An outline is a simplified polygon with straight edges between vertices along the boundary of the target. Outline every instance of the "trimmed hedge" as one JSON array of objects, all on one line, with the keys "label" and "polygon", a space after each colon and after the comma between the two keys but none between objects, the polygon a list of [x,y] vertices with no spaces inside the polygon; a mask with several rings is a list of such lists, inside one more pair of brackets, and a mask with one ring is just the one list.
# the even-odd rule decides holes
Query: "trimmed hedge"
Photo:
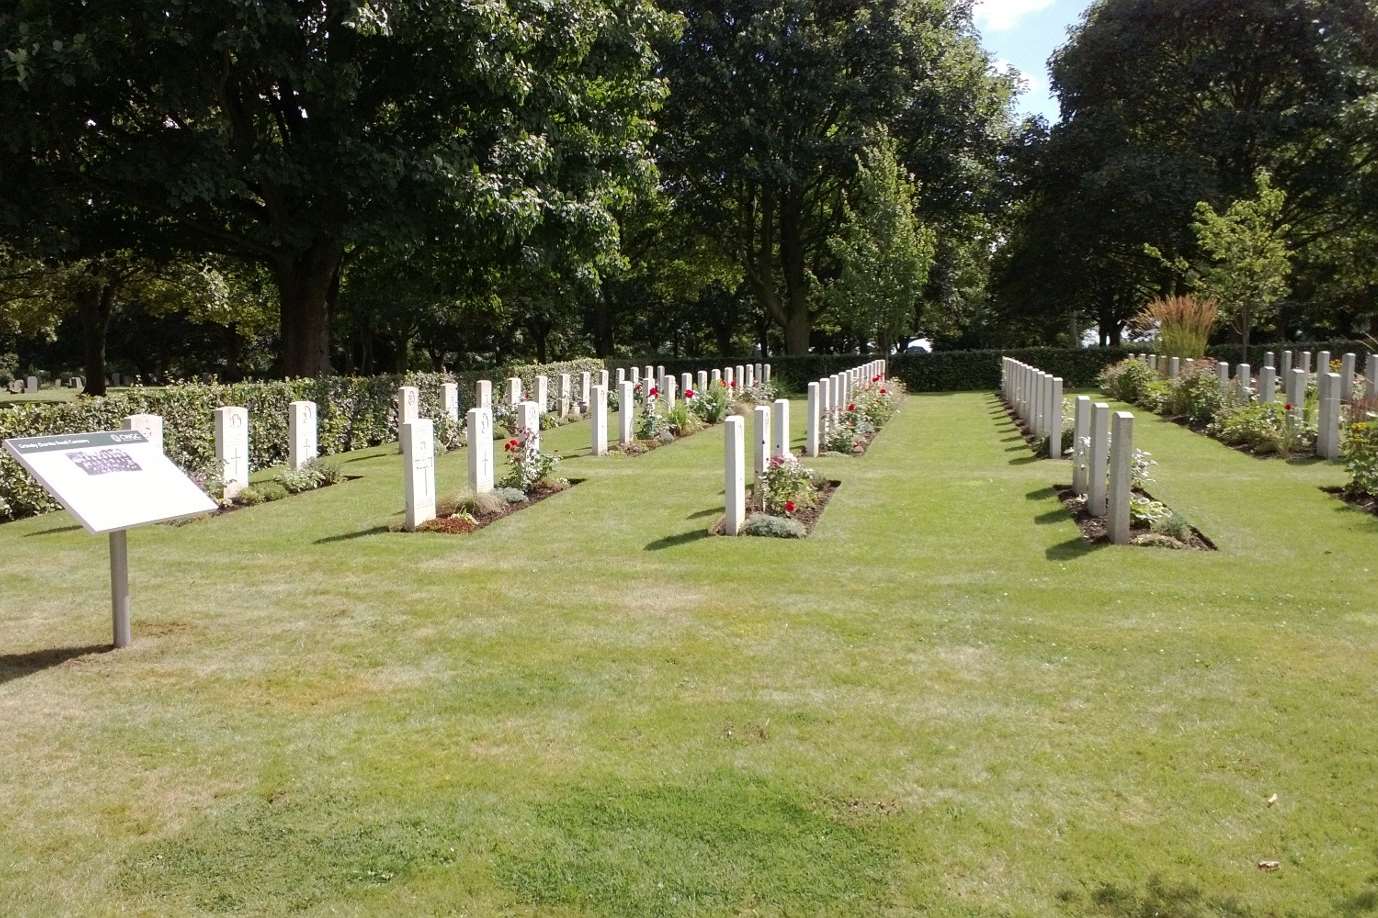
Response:
[{"label": "trimmed hedge", "polygon": [[[1263,366],[1265,353],[1274,353],[1274,366],[1280,367],[1282,350],[1291,350],[1294,355],[1294,369],[1298,355],[1302,352],[1308,351],[1312,353],[1313,371],[1317,369],[1313,364],[1319,351],[1330,351],[1333,360],[1337,360],[1345,353],[1352,352],[1356,354],[1358,371],[1363,372],[1365,358],[1370,348],[1369,343],[1361,340],[1332,340],[1332,341],[1250,344],[1248,362],[1253,370]],[[1238,344],[1212,346],[1207,349],[1207,356],[1227,361],[1232,365],[1243,362],[1241,348]]]},{"label": "trimmed hedge", "polygon": [[[462,412],[472,405],[478,379],[491,379],[496,402],[505,379],[517,375],[530,393],[537,375],[557,376],[561,373],[597,372],[603,365],[594,358],[559,363],[511,365],[487,373],[476,371],[454,374],[416,373],[362,377],[320,377],[257,383],[217,384],[181,384],[160,388],[135,388],[99,398],[84,398],[57,404],[19,404],[0,412],[0,439],[118,429],[130,414],[149,413],[163,417],[165,453],[187,472],[213,478],[219,475],[214,453],[214,409],[230,404],[249,408],[251,470],[280,466],[287,460],[289,403],[295,400],[312,400],[318,405],[318,442],[321,455],[346,452],[397,440],[396,388],[411,384],[419,389],[421,416],[436,419],[438,443],[458,446],[461,426],[450,423],[443,413],[442,384],[458,382]],[[57,504],[8,454],[0,453],[0,520],[59,509]]]},{"label": "trimmed hedge", "polygon": [[[1138,345],[1131,347],[1058,348],[1052,347],[952,351],[895,355],[888,358],[888,373],[902,380],[911,392],[931,392],[993,390],[999,386],[1000,357],[1008,356],[1063,378],[1066,388],[1094,388],[1100,370],[1133,354],[1147,352],[1150,347]],[[645,358],[638,360],[608,359],[607,368],[663,365],[668,373],[677,374],[750,362],[770,362],[773,381],[786,390],[802,394],[810,381],[854,367],[874,357],[854,354],[813,354],[804,356],[775,355],[763,361],[754,357],[710,357],[687,359]],[[1265,352],[1272,351],[1279,362],[1282,349],[1317,352],[1329,349],[1336,358],[1349,350],[1361,355],[1368,349],[1362,341],[1330,341],[1326,342],[1268,343],[1250,346],[1251,366],[1261,366]],[[1237,344],[1210,347],[1207,354],[1238,363],[1241,351]]]}]

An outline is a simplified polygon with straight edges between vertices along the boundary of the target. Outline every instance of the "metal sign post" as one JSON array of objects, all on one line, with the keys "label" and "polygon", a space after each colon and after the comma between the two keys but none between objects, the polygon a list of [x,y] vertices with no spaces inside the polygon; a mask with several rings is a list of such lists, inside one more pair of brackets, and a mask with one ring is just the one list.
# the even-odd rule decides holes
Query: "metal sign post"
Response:
[{"label": "metal sign post", "polygon": [[127,647],[132,640],[130,618],[131,607],[128,580],[128,561],[127,530],[122,529],[109,532],[109,540],[113,633],[113,644],[116,649]]}]

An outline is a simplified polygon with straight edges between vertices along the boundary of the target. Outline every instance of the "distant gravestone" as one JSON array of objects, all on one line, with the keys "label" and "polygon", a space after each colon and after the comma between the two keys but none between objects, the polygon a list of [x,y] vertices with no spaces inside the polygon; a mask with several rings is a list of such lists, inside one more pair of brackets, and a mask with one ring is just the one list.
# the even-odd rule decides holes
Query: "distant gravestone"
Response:
[{"label": "distant gravestone", "polygon": [[467,411],[469,488],[475,494],[481,494],[493,490],[495,473],[494,466],[493,418],[491,408],[474,408]]},{"label": "distant gravestone", "polygon": [[663,381],[663,389],[662,394],[667,410],[674,410],[676,403],[676,384],[673,376],[666,376]]},{"label": "distant gravestone", "polygon": [[1064,380],[1060,377],[1052,377],[1050,384],[1048,407],[1047,433],[1048,443],[1048,456],[1052,459],[1061,459],[1063,455],[1062,446],[1062,411]]},{"label": "distant gravestone", "polygon": [[1312,370],[1312,354],[1308,351],[1303,351],[1299,356],[1298,368],[1309,374]]},{"label": "distant gravestone", "polygon": [[771,382],[771,365],[768,363],[763,364],[761,374],[763,383],[768,384]]},{"label": "distant gravestone", "polygon": [[563,373],[558,375],[558,411],[561,418],[567,417],[570,412],[572,401],[571,377],[569,373]]},{"label": "distant gravestone", "polygon": [[249,485],[249,457],[248,408],[236,406],[225,406],[215,409],[214,417],[215,450],[226,497],[232,498]]},{"label": "distant gravestone", "polygon": [[586,414],[588,410],[587,406],[590,399],[591,389],[592,384],[591,379],[591,374],[583,371],[580,375],[580,382],[579,397],[584,406],[580,414]]},{"label": "distant gravestone", "polygon": [[1228,362],[1222,360],[1217,363],[1217,377],[1222,391],[1228,386],[1230,379],[1230,366]]},{"label": "distant gravestone", "polygon": [[630,368],[630,381],[635,385],[641,383],[641,371],[639,367],[634,366]]},{"label": "distant gravestone", "polygon": [[289,467],[294,470],[299,470],[318,456],[317,404],[312,401],[302,400],[291,402],[289,406]]},{"label": "distant gravestone", "polygon": [[722,380],[725,385],[731,388],[736,380],[734,371],[732,367],[726,367],[722,369]]},{"label": "distant gravestone", "polygon": [[141,433],[148,442],[155,445],[159,451],[164,451],[163,426],[163,419],[160,415],[148,414],[135,414],[125,418],[124,429],[137,431]]},{"label": "distant gravestone", "polygon": [[31,394],[39,392],[39,377],[30,375],[26,378],[25,385],[25,392]]},{"label": "distant gravestone", "polygon": [[397,390],[396,401],[398,415],[399,433],[402,425],[419,419],[419,392],[416,386],[402,386]]},{"label": "distant gravestone", "polygon": [[607,369],[601,369],[594,375],[594,384],[603,388],[605,392],[609,391],[609,373]]},{"label": "distant gravestone", "polygon": [[1319,392],[1317,444],[1317,453],[1324,458],[1333,460],[1340,458],[1340,374],[1322,371],[1318,373]]},{"label": "distant gravestone", "polygon": [[1323,374],[1331,371],[1331,351],[1322,351],[1317,354],[1315,372],[1318,374]]},{"label": "distant gravestone", "polygon": [[402,451],[404,470],[405,528],[410,532],[436,516],[435,486],[434,437],[433,422],[429,419],[419,419],[404,424],[401,429]]},{"label": "distant gravestone", "polygon": [[722,370],[718,369],[712,369],[710,375],[710,380],[712,384],[718,384],[723,382]]},{"label": "distant gravestone", "polygon": [[535,402],[524,401],[517,404],[516,421],[518,429],[527,432],[536,449],[540,449],[540,413]]},{"label": "distant gravestone", "polygon": [[1281,363],[1279,372],[1279,376],[1284,382],[1289,379],[1292,368],[1293,360],[1293,352],[1290,350],[1283,350],[1281,358]]},{"label": "distant gravestone", "polygon": [[1365,367],[1365,375],[1367,384],[1366,393],[1368,399],[1378,399],[1378,354],[1370,354],[1367,359]]},{"label": "distant gravestone", "polygon": [[1181,361],[1179,357],[1170,357],[1168,363],[1168,375],[1170,379],[1175,379],[1180,375]]},{"label": "distant gravestone", "polygon": [[634,394],[635,384],[631,381],[624,381],[619,388],[619,443],[624,447],[632,442],[634,438],[635,403]]},{"label": "distant gravestone", "polygon": [[535,378],[535,387],[534,400],[538,405],[542,413],[548,412],[549,406],[548,377],[544,375],[537,375]]},{"label": "distant gravestone", "polygon": [[1344,353],[1341,359],[1341,366],[1340,375],[1341,379],[1340,388],[1340,400],[1347,403],[1353,400],[1353,390],[1357,367],[1357,356],[1354,352]]},{"label": "distant gravestone", "polygon": [[748,388],[754,387],[755,381],[755,374],[754,365],[748,364],[743,367],[744,377],[743,375],[744,383],[743,384]]},{"label": "distant gravestone", "polygon": [[442,402],[445,415],[451,422],[458,422],[460,415],[458,388],[457,383],[442,383]]},{"label": "distant gravestone", "polygon": [[1247,398],[1252,386],[1252,369],[1250,365],[1246,363],[1241,363],[1236,367],[1235,382],[1237,391],[1240,396]]},{"label": "distant gravestone", "polygon": [[818,381],[819,391],[820,437],[825,437],[833,427],[833,408],[831,380],[824,376]]},{"label": "distant gravestone", "polygon": [[683,372],[680,378],[680,392],[682,397],[688,398],[694,387],[694,383],[692,374],[688,372]]},{"label": "distant gravestone", "polygon": [[591,398],[591,421],[592,455],[599,456],[606,455],[608,448],[608,406],[607,389],[603,386],[594,386]]},{"label": "distant gravestone", "polygon": [[619,367],[615,369],[615,384],[619,392],[620,392],[622,384],[627,380],[627,373],[625,368]]},{"label": "distant gravestone", "polygon": [[1276,370],[1271,366],[1265,366],[1260,370],[1258,388],[1259,401],[1270,403],[1275,400],[1276,392]]},{"label": "distant gravestone", "polygon": [[820,385],[817,381],[808,383],[807,392],[805,454],[808,458],[819,456],[820,432]]},{"label": "distant gravestone", "polygon": [[1291,371],[1289,379],[1285,382],[1287,403],[1293,406],[1293,411],[1300,417],[1303,410],[1308,379],[1308,372],[1300,367]]},{"label": "distant gravestone", "polygon": [[523,401],[523,391],[522,382],[519,377],[509,377],[506,382],[506,396],[508,405],[514,407]]},{"label": "distant gravestone", "polygon": [[708,373],[704,370],[698,370],[696,376],[696,388],[701,393],[705,391],[708,387]]},{"label": "distant gravestone", "polygon": [[770,451],[770,407],[762,405],[753,407],[753,417],[754,423],[752,437],[753,459],[752,469],[754,475],[758,478],[764,474],[767,464]]},{"label": "distant gravestone", "polygon": [[491,413],[492,405],[492,384],[490,380],[478,380],[476,384],[475,403],[474,407],[489,409]]},{"label": "distant gravestone", "polygon": [[725,535],[739,535],[745,520],[746,498],[745,494],[744,441],[744,418],[734,415],[726,418],[724,425],[725,438],[724,463],[725,516],[724,523]]},{"label": "distant gravestone", "polygon": [[773,412],[772,425],[774,433],[772,449],[772,458],[785,458],[791,456],[790,445],[790,402],[786,399],[776,399],[773,403]]}]

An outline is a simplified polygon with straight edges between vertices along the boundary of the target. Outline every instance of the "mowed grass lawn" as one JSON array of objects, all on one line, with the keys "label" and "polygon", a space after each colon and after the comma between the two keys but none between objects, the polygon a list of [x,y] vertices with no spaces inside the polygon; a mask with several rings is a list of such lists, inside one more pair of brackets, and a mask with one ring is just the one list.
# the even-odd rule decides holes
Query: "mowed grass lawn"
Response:
[{"label": "mowed grass lawn", "polygon": [[[356,482],[194,524],[133,532],[134,646],[110,653],[106,543],[59,514],[0,526],[0,914],[204,912],[654,914],[1360,915],[1378,908],[1378,525],[1317,489],[1344,480],[1339,466],[1256,460],[1172,424],[1141,416],[1137,439],[1160,460],[1153,490],[1220,545],[1217,554],[1084,545],[1049,486],[1071,479],[1068,464],[1034,460],[989,393],[912,397],[863,459],[824,458],[814,464],[845,483],[806,542],[701,537],[721,511],[721,427],[640,457],[588,458],[584,423],[544,434],[584,483],[469,537],[388,532],[401,513],[401,459],[388,447],[344,457]],[[462,487],[466,457],[455,452],[439,462],[441,493]]]}]

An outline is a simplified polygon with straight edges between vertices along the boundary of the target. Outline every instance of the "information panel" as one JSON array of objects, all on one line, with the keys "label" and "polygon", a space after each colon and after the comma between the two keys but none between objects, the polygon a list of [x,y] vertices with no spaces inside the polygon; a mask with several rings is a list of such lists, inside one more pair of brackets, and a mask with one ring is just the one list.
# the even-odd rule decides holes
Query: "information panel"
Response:
[{"label": "information panel", "polygon": [[161,448],[136,431],[108,431],[102,432],[5,439],[4,448],[92,533],[102,533],[212,511],[217,505],[162,452]]}]

